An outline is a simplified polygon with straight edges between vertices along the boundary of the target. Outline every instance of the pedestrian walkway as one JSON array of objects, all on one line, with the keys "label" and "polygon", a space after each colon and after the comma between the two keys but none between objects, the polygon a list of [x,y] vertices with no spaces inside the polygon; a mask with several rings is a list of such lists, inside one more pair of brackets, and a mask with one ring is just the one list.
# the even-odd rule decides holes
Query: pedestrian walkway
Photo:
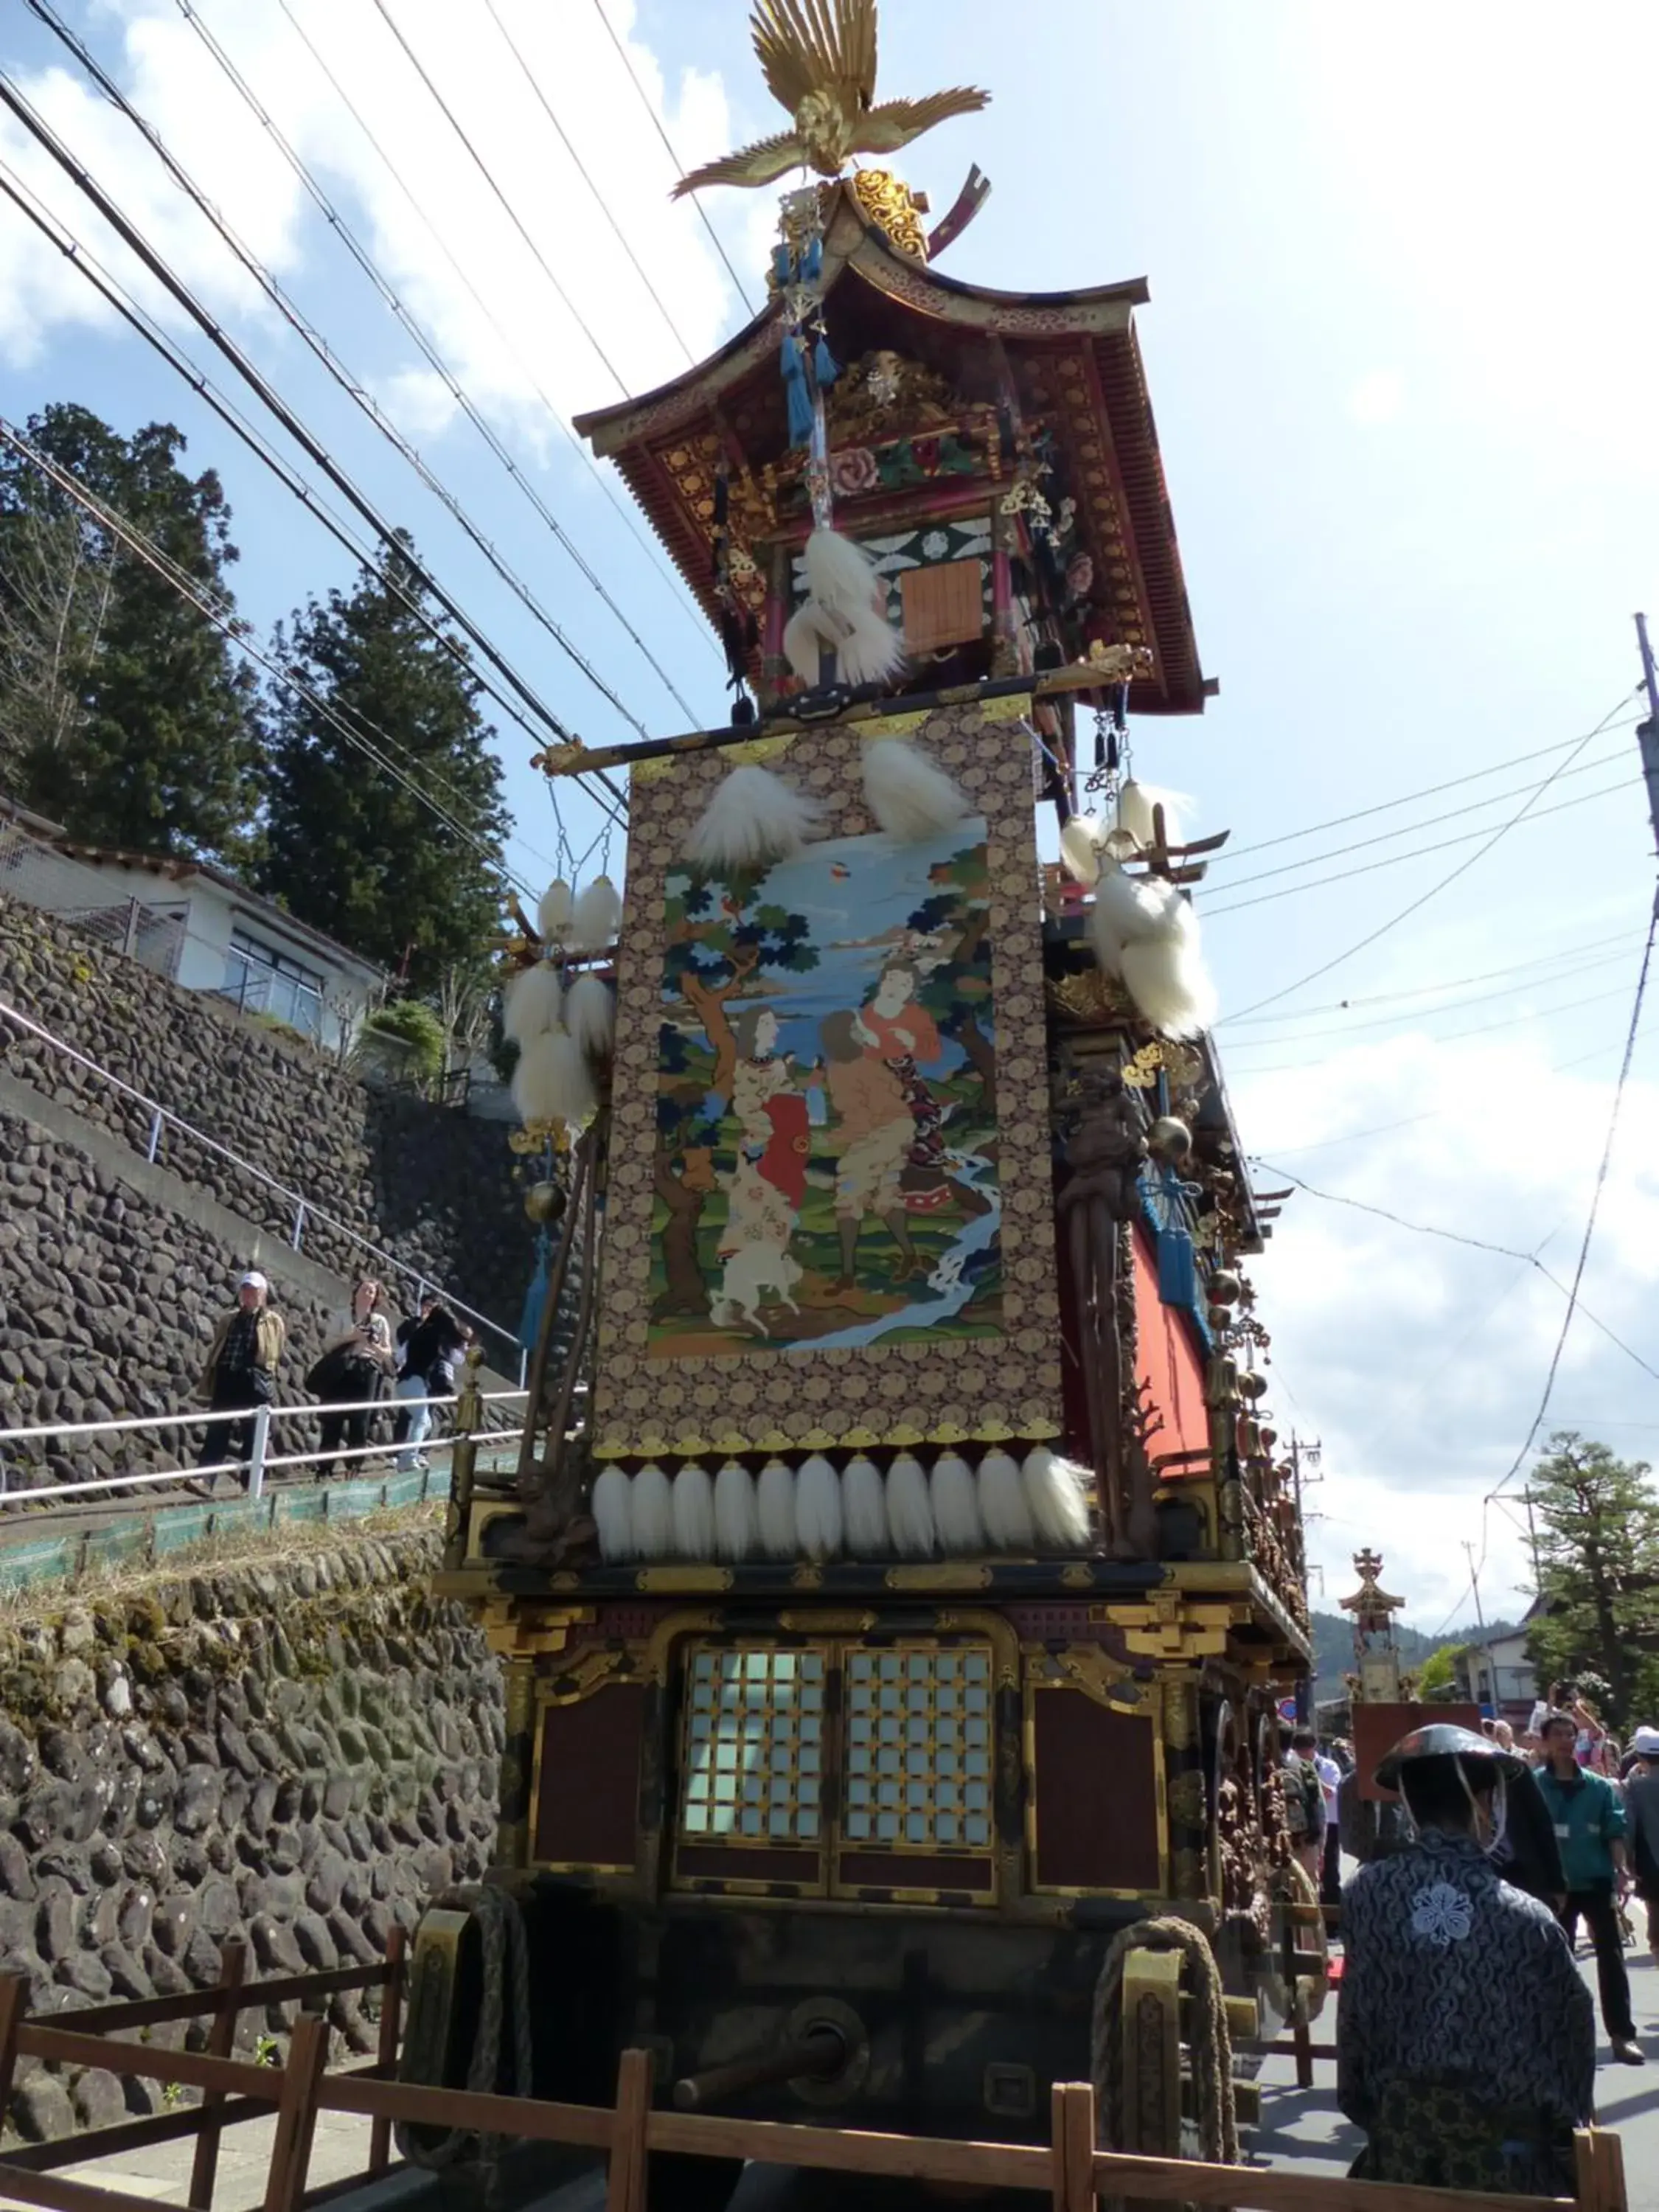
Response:
[{"label": "pedestrian walkway", "polygon": [[[58,2169],[64,2178],[112,2189],[158,2204],[183,2206],[186,2203],[195,2149],[194,2141],[186,2140]],[[216,2212],[250,2212],[262,2204],[278,2116],[272,2112],[226,2129],[221,2136],[215,2199]],[[362,2118],[325,2112],[319,2113],[307,2179],[309,2188],[320,2188],[362,2172],[368,2165],[371,2122]],[[15,2198],[0,2195],[0,2212],[26,2212]]]}]

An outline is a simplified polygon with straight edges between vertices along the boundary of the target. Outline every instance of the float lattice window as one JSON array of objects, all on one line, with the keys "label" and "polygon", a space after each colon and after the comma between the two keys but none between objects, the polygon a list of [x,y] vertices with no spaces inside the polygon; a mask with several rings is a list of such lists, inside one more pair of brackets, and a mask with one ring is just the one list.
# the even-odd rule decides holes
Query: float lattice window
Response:
[{"label": "float lattice window", "polygon": [[750,1649],[737,1650],[696,1650],[690,1656],[685,1719],[682,1832],[688,1838],[715,1838],[732,1843],[817,1842],[821,1835],[826,1657],[821,1651]]},{"label": "float lattice window", "polygon": [[846,1840],[900,1849],[989,1849],[992,1844],[992,1670],[989,1648],[968,1646],[941,1650],[852,1650],[846,1656],[845,1777],[842,1833]]}]

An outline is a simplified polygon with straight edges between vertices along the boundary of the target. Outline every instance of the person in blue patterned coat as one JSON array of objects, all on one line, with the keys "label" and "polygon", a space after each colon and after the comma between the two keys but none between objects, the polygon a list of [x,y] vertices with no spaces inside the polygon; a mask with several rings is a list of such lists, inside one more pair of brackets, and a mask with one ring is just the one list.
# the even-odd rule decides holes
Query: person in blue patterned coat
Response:
[{"label": "person in blue patterned coat", "polygon": [[1369,2140],[1352,2171],[1356,2177],[1398,2184],[1547,2196],[1574,2193],[1573,2129],[1593,2118],[1595,2053],[1594,2010],[1563,1930],[1548,1906],[1504,1881],[1487,1853],[1503,1827],[1504,1784],[1522,1762],[1474,1732],[1439,1723],[1413,1731],[1395,1747],[1376,1772],[1378,1786],[1399,1790],[1417,1832],[1415,1842],[1360,1869],[1346,1893],[1343,1919],[1345,1961],[1337,2019],[1338,2103]]}]

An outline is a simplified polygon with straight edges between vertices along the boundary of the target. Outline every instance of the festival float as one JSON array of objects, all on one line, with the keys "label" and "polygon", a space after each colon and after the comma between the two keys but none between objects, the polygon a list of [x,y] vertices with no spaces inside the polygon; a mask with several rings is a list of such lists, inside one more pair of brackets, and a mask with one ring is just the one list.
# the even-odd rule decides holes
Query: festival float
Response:
[{"label": "festival float", "polygon": [[[1237,2156],[1233,2051],[1323,1991],[1319,1912],[1290,1853],[1279,1784],[1279,1699],[1310,1671],[1300,1521],[1264,1400],[1268,1344],[1243,1265],[1269,1234],[1276,1201],[1253,1191],[1209,1031],[1215,1011],[1191,894],[1225,833],[1194,841],[1136,757],[1184,781],[1178,723],[1207,699],[1135,328],[1143,282],[1043,295],[990,290],[939,269],[990,188],[976,169],[943,219],[890,168],[857,166],[986,102],[977,90],[878,102],[874,0],[759,0],[754,46],[792,130],[684,180],[682,191],[816,173],[783,196],[766,307],[715,355],[671,384],[577,422],[628,486],[724,645],[734,705],[725,726],[609,750],[564,745],[541,757],[549,777],[628,775],[626,884],[553,884],[535,916],[517,911],[502,960],[524,1147],[557,1162],[532,1197],[550,1240],[521,1462],[511,1483],[458,1460],[440,1594],[476,1607],[506,1671],[498,1863],[483,1889],[439,1900],[418,1931],[407,2069],[411,2077],[606,2104],[625,2047],[654,2054],[659,2099],[684,2109],[1003,2140],[1046,2139],[1051,2083],[1093,2077],[1111,2141],[1152,2152],[1204,2151]],[[656,2160],[663,2203],[702,2202],[733,2176]]]}]

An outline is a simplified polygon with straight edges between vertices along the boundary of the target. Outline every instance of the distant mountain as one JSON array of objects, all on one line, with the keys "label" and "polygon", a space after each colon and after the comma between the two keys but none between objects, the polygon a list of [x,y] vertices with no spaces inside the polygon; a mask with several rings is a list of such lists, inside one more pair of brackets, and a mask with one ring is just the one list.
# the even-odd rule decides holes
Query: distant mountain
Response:
[{"label": "distant mountain", "polygon": [[[1342,1694],[1342,1677],[1354,1668],[1352,1618],[1348,1615],[1316,1611],[1311,1616],[1316,1668],[1316,1699],[1334,1698]],[[1395,1638],[1407,1670],[1419,1665],[1447,1640],[1474,1640],[1463,1631],[1453,1638],[1437,1638],[1401,1625],[1396,1626]],[[1503,1620],[1488,1622],[1483,1631],[1474,1632],[1483,1639],[1510,1632],[1516,1625]]]}]

